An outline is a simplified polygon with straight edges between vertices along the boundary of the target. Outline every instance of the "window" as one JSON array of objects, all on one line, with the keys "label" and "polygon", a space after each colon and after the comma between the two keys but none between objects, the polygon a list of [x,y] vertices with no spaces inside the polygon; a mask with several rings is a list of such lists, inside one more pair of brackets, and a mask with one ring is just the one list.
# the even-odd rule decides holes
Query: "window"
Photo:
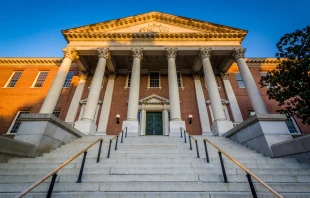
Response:
[{"label": "window", "polygon": [[29,114],[29,111],[18,111],[11,125],[11,126],[8,131],[8,134],[13,134],[17,133],[18,130],[21,124],[21,121],[19,119],[22,114]]},{"label": "window", "polygon": [[290,133],[293,134],[300,134],[299,128],[298,127],[293,116],[288,113],[285,113],[287,117],[287,120],[285,122],[288,128]]},{"label": "window", "polygon": [[[267,74],[267,72],[260,72],[261,76],[266,76]],[[270,88],[270,83],[267,83],[267,88]]]},{"label": "window", "polygon": [[14,71],[13,73],[6,84],[5,87],[11,87],[11,88],[15,86],[15,85],[19,79],[22,73],[22,71]]},{"label": "window", "polygon": [[159,72],[150,72],[149,75],[149,87],[154,88],[159,88],[160,86],[160,76]]},{"label": "window", "polygon": [[241,75],[239,74],[241,73],[235,73],[235,75],[239,88],[245,88],[245,86]]},{"label": "window", "polygon": [[130,88],[131,80],[131,72],[128,72],[127,77],[126,86],[124,86]]},{"label": "window", "polygon": [[59,117],[60,111],[54,111],[53,114],[54,115],[57,117]]},{"label": "window", "polygon": [[45,80],[48,74],[48,72],[46,71],[40,71],[33,86],[31,87],[42,87]]},{"label": "window", "polygon": [[248,114],[250,117],[256,115],[255,111],[253,110],[248,110]]},{"label": "window", "polygon": [[63,87],[65,88],[69,88],[73,77],[74,75],[74,71],[69,71],[67,76]]},{"label": "window", "polygon": [[138,111],[137,118],[139,124],[140,124],[141,116],[141,111]]},{"label": "window", "polygon": [[177,77],[178,87],[181,88],[183,87],[182,78],[182,77],[180,72],[177,72]]}]

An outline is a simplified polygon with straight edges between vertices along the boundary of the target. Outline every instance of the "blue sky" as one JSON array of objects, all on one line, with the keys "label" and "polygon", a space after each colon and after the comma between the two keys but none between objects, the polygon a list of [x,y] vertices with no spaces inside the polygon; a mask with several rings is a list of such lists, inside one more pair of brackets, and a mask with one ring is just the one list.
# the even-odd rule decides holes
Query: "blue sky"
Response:
[{"label": "blue sky", "polygon": [[287,33],[300,29],[310,24],[310,0],[217,0],[156,0],[133,1],[113,0],[88,0],[84,1],[72,0],[4,0],[0,6],[0,20],[1,24],[0,39],[0,57],[63,57],[61,49],[67,44],[60,31],[66,29],[90,24],[134,15],[152,11],[158,11],[201,20],[248,30],[249,32],[243,43],[243,47],[247,48],[246,57],[274,57],[276,52],[276,44],[280,37]]}]

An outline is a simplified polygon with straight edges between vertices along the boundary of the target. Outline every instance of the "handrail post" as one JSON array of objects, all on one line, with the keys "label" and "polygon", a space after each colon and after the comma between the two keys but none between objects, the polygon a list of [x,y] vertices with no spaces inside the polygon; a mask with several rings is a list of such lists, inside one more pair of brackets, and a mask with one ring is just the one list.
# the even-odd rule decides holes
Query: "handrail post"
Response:
[{"label": "handrail post", "polygon": [[197,157],[200,158],[198,146],[197,140],[195,140],[196,148],[197,153]]},{"label": "handrail post", "polygon": [[186,142],[186,134],[184,129],[184,134],[185,144]]},{"label": "handrail post", "polygon": [[110,140],[109,145],[108,154],[107,158],[109,158],[110,154],[111,147],[112,141],[112,140]]},{"label": "handrail post", "polygon": [[251,174],[250,176],[247,172],[246,176],[248,180],[248,182],[250,186],[253,197],[253,198],[257,198],[257,196],[256,191],[251,178]]},{"label": "handrail post", "polygon": [[189,140],[190,146],[190,150],[192,150],[191,137],[189,134]]},{"label": "handrail post", "polygon": [[121,141],[122,144],[123,142],[123,133],[124,131],[122,129]]},{"label": "handrail post", "polygon": [[206,156],[207,163],[209,163],[209,157],[206,143],[206,140],[204,140],[204,144]]},{"label": "handrail post", "polygon": [[225,169],[222,157],[222,153],[219,151],[218,153],[219,155],[221,166],[224,179],[224,183],[228,183],[228,182]]},{"label": "handrail post", "polygon": [[82,179],[81,181],[82,177],[83,171],[86,158],[87,152],[86,150],[84,153],[82,164],[80,170],[80,171],[77,182],[75,183],[82,183]]},{"label": "handrail post", "polygon": [[116,139],[115,150],[117,150],[118,138],[119,137],[118,135]]},{"label": "handrail post", "polygon": [[182,127],[180,127],[181,137],[182,139]]},{"label": "handrail post", "polygon": [[100,143],[97,157],[97,163],[99,163],[101,151],[103,140],[101,140]]},{"label": "handrail post", "polygon": [[57,178],[57,173],[54,173],[52,177],[52,178],[49,188],[48,192],[46,197],[49,198],[51,197],[52,193],[56,178]]},{"label": "handrail post", "polygon": [[125,138],[127,138],[127,127],[125,127],[126,131],[125,134]]}]

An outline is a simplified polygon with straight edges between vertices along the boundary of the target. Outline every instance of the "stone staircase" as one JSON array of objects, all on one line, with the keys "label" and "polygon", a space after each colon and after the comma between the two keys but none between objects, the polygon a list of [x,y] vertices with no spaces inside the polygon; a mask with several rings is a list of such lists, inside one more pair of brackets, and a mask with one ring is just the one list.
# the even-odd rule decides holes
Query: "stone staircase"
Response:
[{"label": "stone staircase", "polygon": [[[203,136],[196,136],[199,143],[200,159],[197,158],[194,141],[193,150],[189,150],[189,144],[179,137],[155,136],[125,137],[122,145],[119,139],[118,150],[114,151],[114,141],[111,150],[111,156],[107,159],[108,141],[113,136],[104,136],[104,142],[100,162],[96,164],[96,160],[99,144],[88,150],[82,181],[84,183],[76,183],[83,155],[70,163],[58,173],[52,197],[100,197],[127,198],[136,197],[167,198],[171,197],[186,198],[196,198],[207,197],[211,198],[230,197],[252,197],[244,171],[224,156],[223,157],[229,183],[223,183],[221,167],[217,151],[210,145],[208,146],[210,159],[210,164],[206,162],[203,144]],[[205,136],[212,142],[235,158],[273,188],[286,197],[310,197],[310,164],[299,164],[295,159],[272,159],[247,148],[223,137]],[[8,163],[0,163],[0,197],[13,197],[78,152],[99,138],[101,136],[88,136],[76,140],[40,157],[34,158],[20,158],[10,159]],[[48,179],[25,197],[45,197],[51,179]],[[253,179],[259,197],[274,197],[267,189]]]}]

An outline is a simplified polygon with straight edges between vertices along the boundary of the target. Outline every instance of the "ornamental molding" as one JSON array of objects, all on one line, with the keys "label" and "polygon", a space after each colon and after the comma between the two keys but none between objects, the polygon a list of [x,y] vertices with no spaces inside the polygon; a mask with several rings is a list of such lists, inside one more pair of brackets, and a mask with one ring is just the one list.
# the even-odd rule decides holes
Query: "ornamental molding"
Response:
[{"label": "ornamental molding", "polygon": [[[146,39],[171,39],[176,40],[181,39],[185,40],[200,39],[204,39],[237,40],[242,42],[248,31],[240,29],[221,25],[197,20],[158,12],[150,12],[148,13],[142,14],[95,24],[64,30],[62,32],[67,41],[80,40],[103,40]],[[185,28],[201,32],[202,33],[169,33],[169,29],[162,25],[156,25],[156,22]],[[112,31],[126,28],[151,22],[155,22],[153,24],[141,29],[136,32],[120,33],[106,33]]]},{"label": "ornamental molding", "polygon": [[98,57],[101,58],[105,58],[107,60],[111,58],[110,53],[108,48],[99,48],[97,49],[98,53]]},{"label": "ornamental molding", "polygon": [[172,58],[176,59],[177,53],[177,48],[167,48],[165,49],[166,53],[165,54],[167,59]]},{"label": "ornamental molding", "polygon": [[139,30],[139,32],[147,32],[156,33],[160,32],[163,33],[167,33],[169,32],[169,28],[162,25],[163,24],[158,24],[158,25],[154,23],[152,24],[148,24],[148,26],[144,27]]},{"label": "ornamental molding", "polygon": [[248,64],[273,64],[277,65],[281,63],[282,60],[280,60],[276,58],[245,58],[245,62]]},{"label": "ornamental molding", "polygon": [[68,58],[72,60],[73,61],[79,58],[77,51],[73,48],[64,48],[63,50],[64,54],[64,58]]},{"label": "ornamental molding", "polygon": [[0,58],[0,65],[19,65],[36,66],[57,66],[61,64],[62,60],[62,58]]},{"label": "ornamental molding", "polygon": [[244,53],[245,55],[246,49],[244,48],[240,48],[236,49],[235,47],[233,54],[233,57],[235,61],[239,59],[240,58],[244,58]]},{"label": "ornamental molding", "polygon": [[155,94],[154,94],[152,95],[151,95],[147,97],[140,100],[139,99],[139,104],[168,104],[171,102],[167,99],[162,97]]},{"label": "ornamental molding", "polygon": [[88,73],[86,72],[79,71],[79,74],[80,80],[86,80],[88,76]]},{"label": "ornamental molding", "polygon": [[199,56],[202,61],[204,58],[209,58],[210,59],[212,51],[212,48],[201,48],[199,52]]},{"label": "ornamental molding", "polygon": [[143,48],[132,48],[132,54],[133,58],[139,58],[141,61],[143,58]]}]

